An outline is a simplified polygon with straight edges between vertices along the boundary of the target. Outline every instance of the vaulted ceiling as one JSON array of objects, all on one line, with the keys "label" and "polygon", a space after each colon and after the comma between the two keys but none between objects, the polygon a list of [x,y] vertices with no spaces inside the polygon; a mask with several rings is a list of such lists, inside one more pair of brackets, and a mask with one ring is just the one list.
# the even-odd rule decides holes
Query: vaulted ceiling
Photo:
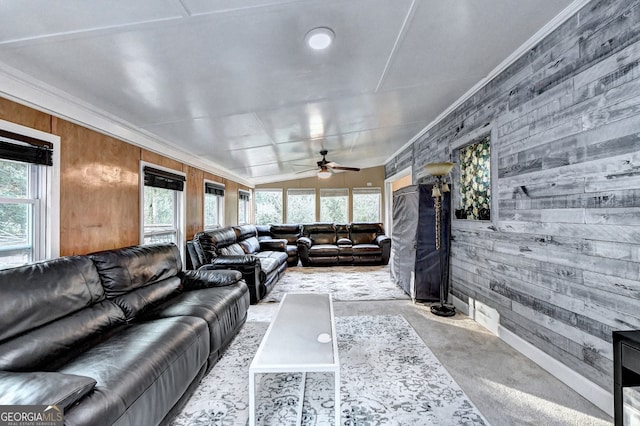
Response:
[{"label": "vaulted ceiling", "polygon": [[[319,150],[328,149],[327,159],[345,165],[363,168],[381,165],[442,113],[529,42],[562,19],[575,4],[568,0],[113,0],[19,0],[3,2],[0,17],[0,92],[6,97],[44,109],[128,141],[242,181],[256,184],[302,177],[320,159]],[[336,35],[332,46],[319,52],[305,45],[305,34],[315,27],[330,27]]]}]

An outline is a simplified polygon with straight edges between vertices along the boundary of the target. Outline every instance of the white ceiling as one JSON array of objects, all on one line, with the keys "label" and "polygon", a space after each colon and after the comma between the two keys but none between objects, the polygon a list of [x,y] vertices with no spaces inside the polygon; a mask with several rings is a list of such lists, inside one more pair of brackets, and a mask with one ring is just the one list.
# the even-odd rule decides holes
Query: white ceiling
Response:
[{"label": "white ceiling", "polygon": [[[576,5],[567,0],[154,0],[17,0],[1,2],[0,24],[0,91],[10,98],[44,109],[141,145],[250,184],[263,183],[301,177],[300,172],[314,167],[322,148],[330,150],[327,159],[343,165],[363,168],[381,165],[451,105],[480,82],[544,27],[560,21]],[[304,45],[304,36],[312,27],[330,27],[335,33],[335,43],[326,51],[312,51]]]}]

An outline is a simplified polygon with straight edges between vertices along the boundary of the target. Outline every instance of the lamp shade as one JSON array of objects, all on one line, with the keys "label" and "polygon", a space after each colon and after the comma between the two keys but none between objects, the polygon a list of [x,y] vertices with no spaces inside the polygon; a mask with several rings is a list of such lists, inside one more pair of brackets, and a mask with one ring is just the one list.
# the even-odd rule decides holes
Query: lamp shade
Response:
[{"label": "lamp shade", "polygon": [[318,178],[322,179],[326,179],[330,177],[332,173],[328,170],[326,166],[322,166],[320,170],[317,173]]},{"label": "lamp shade", "polygon": [[440,162],[436,163],[429,163],[424,166],[426,172],[433,176],[443,176],[447,174],[453,169],[454,163],[450,162]]}]

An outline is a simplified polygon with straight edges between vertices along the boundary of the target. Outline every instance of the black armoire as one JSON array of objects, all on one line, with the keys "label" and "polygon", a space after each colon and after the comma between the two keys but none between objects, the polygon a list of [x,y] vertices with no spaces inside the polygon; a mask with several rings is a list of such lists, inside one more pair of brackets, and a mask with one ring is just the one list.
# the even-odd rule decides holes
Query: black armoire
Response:
[{"label": "black armoire", "polygon": [[[396,284],[400,286],[414,301],[439,301],[440,295],[440,264],[439,255],[435,245],[435,217],[434,200],[432,196],[432,185],[423,184],[405,187],[393,192],[392,218],[393,216],[391,274]],[[448,287],[449,270],[450,224],[450,192],[445,192],[442,201],[442,217],[441,250],[443,250],[443,284]]]}]

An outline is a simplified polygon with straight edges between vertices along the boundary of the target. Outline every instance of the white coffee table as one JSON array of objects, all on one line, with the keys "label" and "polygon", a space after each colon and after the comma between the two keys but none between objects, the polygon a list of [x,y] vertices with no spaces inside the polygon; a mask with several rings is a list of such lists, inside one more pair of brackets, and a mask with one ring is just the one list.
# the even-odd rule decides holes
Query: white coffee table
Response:
[{"label": "white coffee table", "polygon": [[332,299],[330,294],[288,293],[283,297],[276,314],[265,334],[249,368],[249,425],[255,426],[255,398],[256,394],[255,379],[257,374],[268,373],[297,372],[303,373],[303,377],[297,415],[297,424],[301,424],[306,372],[333,372],[335,380],[335,409],[335,425],[340,425],[340,370]]}]

